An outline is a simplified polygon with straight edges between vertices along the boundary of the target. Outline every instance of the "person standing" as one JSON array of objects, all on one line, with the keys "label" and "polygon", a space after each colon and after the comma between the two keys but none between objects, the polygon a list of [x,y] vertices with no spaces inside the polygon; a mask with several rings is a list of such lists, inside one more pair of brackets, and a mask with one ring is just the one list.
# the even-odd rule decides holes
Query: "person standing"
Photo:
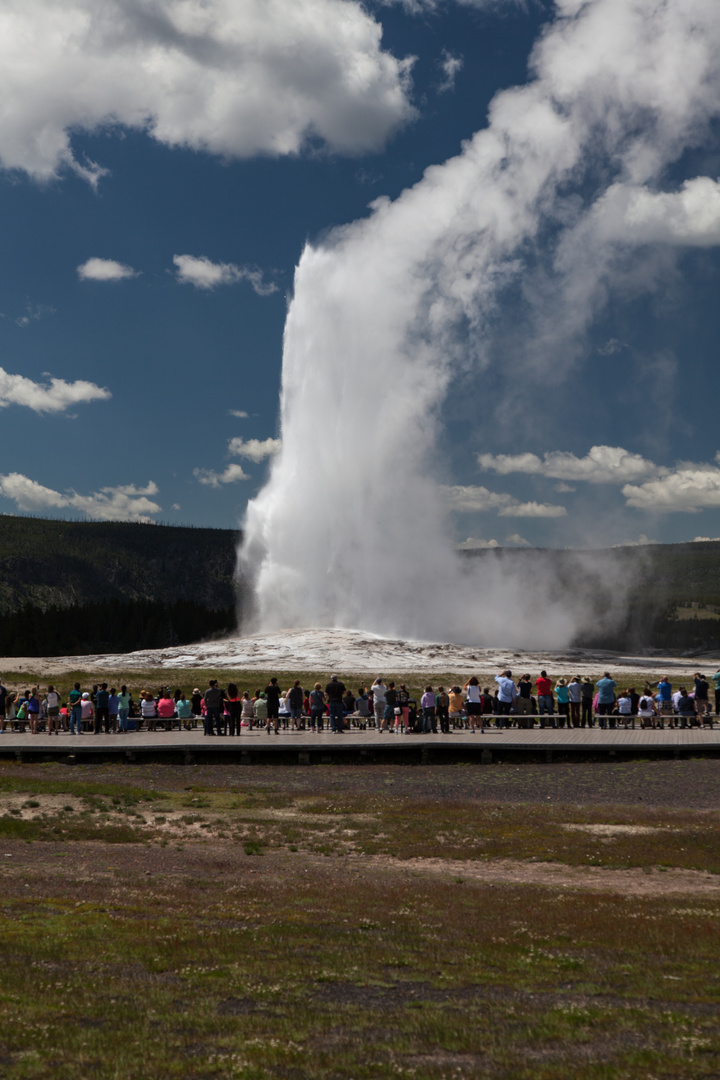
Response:
[{"label": "person standing", "polygon": [[440,729],[443,734],[449,734],[449,696],[443,686],[438,686],[436,697],[436,715],[440,725]]},{"label": "person standing", "polygon": [[221,712],[223,705],[223,695],[222,691],[218,686],[217,680],[209,680],[209,685],[203,696],[203,700],[205,707],[205,736],[215,736],[216,732],[219,735],[221,731]]},{"label": "person standing", "polygon": [[694,676],[695,692],[695,701],[697,708],[698,715],[703,723],[708,712],[710,712],[709,695],[709,684],[702,673],[696,672]]},{"label": "person standing", "polygon": [[581,727],[594,727],[593,706],[593,702],[595,694],[595,685],[588,675],[583,680],[582,684],[581,705]]},{"label": "person standing", "polygon": [[542,729],[546,726],[545,715],[550,717],[548,722],[549,726],[554,728],[555,724],[552,688],[552,684],[545,670],[542,670],[539,678],[535,680],[538,698],[538,710],[540,718],[540,725]]},{"label": "person standing", "polygon": [[130,708],[131,697],[125,684],[122,684],[119,695],[117,695],[118,705],[118,728],[119,732],[126,732],[129,730],[128,723]]},{"label": "person standing", "polygon": [[716,716],[720,716],[720,669],[711,677],[714,685],[715,701],[715,712]]},{"label": "person standing", "polygon": [[242,704],[237,685],[231,682],[227,686],[226,708],[228,715],[228,727],[230,736],[241,736],[241,714]]},{"label": "person standing", "polygon": [[420,704],[423,712],[423,734],[433,733],[437,733],[436,718],[436,697],[430,684],[426,685],[424,694],[422,695]]},{"label": "person standing", "polygon": [[470,730],[474,734],[480,717],[481,733],[484,733],[484,721],[482,718],[486,711],[493,712],[493,706],[488,711],[484,708],[481,696],[481,692],[478,680],[476,676],[472,676],[466,683],[464,687],[466,694],[466,708]]},{"label": "person standing", "polygon": [[104,725],[104,732],[109,734],[109,695],[106,681],[104,681],[96,692],[95,707],[95,711],[94,734],[99,734],[101,729],[101,725]]},{"label": "person standing", "polygon": [[27,700],[27,713],[29,726],[31,734],[38,734],[38,723],[40,715],[40,701],[37,692],[37,688],[33,687]]},{"label": "person standing", "polygon": [[279,730],[280,689],[276,677],[272,677],[268,685],[265,689],[265,697],[267,704],[268,722],[273,724],[277,735]]},{"label": "person standing", "polygon": [[59,734],[58,730],[60,709],[60,696],[57,692],[52,684],[50,684],[45,699],[45,704],[48,719],[47,724],[48,734]]},{"label": "person standing", "polygon": [[373,708],[375,719],[375,724],[376,730],[380,733],[383,729],[383,725],[387,688],[382,681],[382,677],[380,674],[376,679],[371,688],[373,695]]},{"label": "person standing", "polygon": [[525,729],[534,726],[534,722],[531,718],[533,705],[532,698],[532,686],[530,674],[525,674],[521,678],[517,686],[517,710],[520,717],[519,724],[521,728]]},{"label": "person standing", "polygon": [[568,727],[570,726],[570,718],[569,689],[565,678],[560,678],[556,686],[555,691],[557,699],[558,725],[561,729],[565,727],[566,719]]},{"label": "person standing", "polygon": [[612,716],[612,712],[615,704],[615,690],[617,683],[610,677],[610,673],[606,671],[601,679],[598,680],[597,688],[598,692],[598,713],[601,718],[600,722],[600,726],[604,728],[607,726],[607,718]]},{"label": "person standing", "polygon": [[672,717],[674,713],[673,704],[672,685],[667,674],[658,682],[657,687],[658,691],[659,715]]},{"label": "person standing", "polygon": [[570,721],[573,728],[580,728],[580,718],[582,695],[582,683],[579,675],[575,675],[568,686],[568,692],[570,708]]},{"label": "person standing", "polygon": [[324,724],[325,702],[325,695],[319,682],[316,682],[313,689],[310,694],[310,724],[313,734],[317,729],[318,733],[323,731]]},{"label": "person standing", "polygon": [[79,736],[82,732],[82,694],[79,682],[75,682],[73,690],[68,694],[68,702],[70,709],[70,735],[77,733]]},{"label": "person standing", "polygon": [[406,684],[401,684],[398,692],[397,703],[401,713],[402,729],[405,734],[409,733],[410,694],[407,688]]},{"label": "person standing", "polygon": [[[498,684],[498,713],[504,717],[510,714],[515,700],[517,696],[517,688],[512,678],[512,673],[510,669],[506,669],[497,676],[494,681]],[[510,721],[503,721],[504,726],[509,726]]]},{"label": "person standing", "polygon": [[399,714],[396,716],[397,701],[398,697],[394,681],[390,681],[385,695],[385,707],[383,715],[383,720],[385,725],[389,731],[393,730],[397,733],[398,720]]},{"label": "person standing", "polygon": [[304,727],[303,708],[304,692],[301,686],[300,681],[296,679],[291,688],[287,691],[286,699],[289,710],[293,728],[297,730]]},{"label": "person standing", "polygon": [[333,674],[325,689],[328,704],[330,727],[331,732],[338,733],[343,733],[343,704],[342,700],[346,687],[339,678],[337,674]]}]

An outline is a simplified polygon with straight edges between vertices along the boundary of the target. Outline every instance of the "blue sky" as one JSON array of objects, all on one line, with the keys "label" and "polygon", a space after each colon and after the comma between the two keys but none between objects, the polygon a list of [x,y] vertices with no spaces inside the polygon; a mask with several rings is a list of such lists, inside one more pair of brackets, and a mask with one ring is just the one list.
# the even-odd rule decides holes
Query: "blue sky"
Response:
[{"label": "blue sky", "polygon": [[[0,120],[3,254],[0,287],[1,512],[234,527],[266,479],[278,447],[283,330],[296,267],[306,242],[321,248],[333,228],[370,216],[368,204],[382,196],[394,201],[487,125],[488,106],[498,93],[539,77],[527,64],[539,34],[583,17],[579,3],[452,2],[354,3],[347,0],[113,0],[100,6],[87,0],[8,0],[0,5],[3,116]],[[440,396],[434,468],[447,493],[452,536],[470,546],[505,544],[554,546],[685,540],[720,536],[720,468],[715,417],[719,388],[720,154],[717,60],[706,59],[705,90],[684,106],[682,138],[673,130],[672,78],[680,84],[696,42],[671,25],[683,8],[701,22],[710,54],[720,35],[720,13],[712,0],[669,0],[652,63],[667,66],[668,101],[659,103],[659,135],[639,105],[627,127],[648,124],[648,145],[665,147],[641,178],[611,166],[609,153],[554,189],[553,213],[513,250],[523,269],[494,293],[480,331],[469,318],[462,361]],[[638,24],[618,29],[614,0],[592,0],[598,19],[629,36],[655,17],[650,2],[634,0]],[[562,85],[562,60],[551,56],[544,61]],[[628,47],[625,73],[632,82],[637,48]],[[594,210],[581,219],[575,209],[581,202]],[[368,401],[384,390],[369,384]]]}]

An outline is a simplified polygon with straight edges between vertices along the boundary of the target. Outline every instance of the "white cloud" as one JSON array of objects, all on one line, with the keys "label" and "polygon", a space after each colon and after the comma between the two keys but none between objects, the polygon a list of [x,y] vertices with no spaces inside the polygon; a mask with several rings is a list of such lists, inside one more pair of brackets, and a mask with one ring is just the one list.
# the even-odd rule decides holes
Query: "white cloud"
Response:
[{"label": "white cloud", "polygon": [[249,413],[245,410],[229,409],[229,415],[241,419],[246,419],[249,417]]},{"label": "white cloud", "polygon": [[143,490],[131,485],[112,487],[104,487],[98,492],[85,497],[74,492],[69,496],[68,504],[75,509],[83,512],[89,517],[96,520],[118,520],[151,523],[150,515],[160,513],[161,507],[146,496],[158,494],[158,489],[156,483],[150,482]]},{"label": "white cloud", "polygon": [[623,483],[648,477],[664,475],[668,470],[620,447],[600,446],[592,447],[585,457],[580,458],[569,452],[556,451],[546,452],[542,459],[534,454],[504,455],[478,454],[478,463],[483,470],[491,470],[499,474],[522,473],[547,477],[567,481],[584,481],[592,483]]},{"label": "white cloud", "polygon": [[245,480],[249,478],[240,465],[236,464],[229,464],[223,473],[218,473],[212,470],[197,468],[193,470],[193,473],[201,484],[215,488],[217,488],[224,484],[233,483],[238,481]]},{"label": "white cloud", "polygon": [[23,376],[10,374],[0,367],[0,409],[13,404],[25,406],[38,413],[56,413],[61,412],[74,405],[99,400],[107,400],[112,396],[109,390],[83,380],[69,383],[62,379],[52,378],[44,385]]},{"label": "white cloud", "polygon": [[566,515],[568,510],[563,506],[533,502],[521,502],[509,493],[495,493],[482,486],[457,486],[445,487],[445,494],[451,510],[459,513],[478,512],[496,509],[500,517],[558,518]]},{"label": "white cloud", "polygon": [[593,210],[592,224],[598,239],[627,243],[684,245],[706,247],[720,245],[720,183],[704,175],[685,181],[677,192],[657,192],[640,185],[613,184],[598,201]]},{"label": "white cloud", "polygon": [[645,534],[641,533],[636,539],[626,539],[618,543],[612,545],[613,548],[632,547],[640,547],[654,544],[658,542],[649,538]]},{"label": "white cloud", "polygon": [[297,154],[309,140],[322,142],[335,152],[352,154],[379,149],[391,134],[415,115],[408,99],[410,61],[399,60],[381,48],[382,27],[358,1],[344,0],[142,0],[10,0],[0,10],[0,159],[5,168],[23,170],[40,180],[54,177],[64,165],[95,184],[104,170],[94,162],[79,160],[72,150],[70,132],[120,125],[142,130],[165,145],[206,151],[226,157]]},{"label": "white cloud", "polygon": [[720,537],[695,536],[691,542],[697,543],[704,542],[716,542],[720,541]]},{"label": "white cloud", "polygon": [[114,260],[96,257],[92,257],[77,267],[77,272],[80,279],[107,282],[120,281],[138,276],[138,272],[131,267]]},{"label": "white cloud", "polygon": [[160,513],[161,507],[146,496],[158,494],[158,487],[151,481],[143,490],[131,485],[103,488],[98,492],[85,496],[70,489],[62,493],[46,487],[20,473],[0,474],[0,495],[13,500],[19,509],[29,512],[40,512],[44,510],[65,508],[79,511],[96,520],[119,520],[151,523],[152,519],[147,515]]},{"label": "white cloud", "polygon": [[500,546],[497,540],[493,539],[487,540],[469,537],[456,545],[458,550],[481,550],[494,549]]},{"label": "white cloud", "polygon": [[11,473],[4,475],[0,475],[0,494],[16,503],[19,509],[31,512],[49,508],[60,508],[69,506],[67,497],[58,492],[44,486],[19,473]]},{"label": "white cloud", "polygon": [[507,536],[505,539],[506,544],[523,547],[529,547],[531,546],[530,542],[519,534],[515,533]]},{"label": "white cloud", "polygon": [[280,451],[282,443],[280,439],[268,438],[264,440],[253,439],[245,440],[241,437],[234,437],[229,441],[228,450],[231,456],[244,457],[257,463],[276,454]]},{"label": "white cloud", "polygon": [[265,282],[261,269],[250,267],[240,267],[233,263],[214,263],[206,256],[173,255],[173,261],[177,269],[176,277],[181,284],[191,284],[200,289],[210,290],[220,285],[234,284],[246,279],[258,295],[265,296],[277,291],[277,286],[271,282]]},{"label": "white cloud", "polygon": [[681,464],[673,471],[663,476],[649,480],[641,485],[626,484],[622,490],[628,506],[652,512],[696,512],[702,509],[720,507],[720,468],[711,465]]},{"label": "white cloud", "polygon": [[443,93],[454,89],[456,77],[464,64],[463,58],[450,53],[447,49],[443,48],[441,57],[438,64],[443,74],[443,80],[437,87],[438,92]]}]

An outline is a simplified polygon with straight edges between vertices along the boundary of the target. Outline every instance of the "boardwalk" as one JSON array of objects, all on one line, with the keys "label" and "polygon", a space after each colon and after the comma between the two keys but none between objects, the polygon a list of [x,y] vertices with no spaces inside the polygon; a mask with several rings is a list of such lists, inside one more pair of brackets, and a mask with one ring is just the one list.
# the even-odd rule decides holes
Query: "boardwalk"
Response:
[{"label": "boardwalk", "polygon": [[55,735],[6,732],[0,736],[0,758],[43,759],[72,759],[80,763],[87,756],[139,760],[145,757],[165,757],[169,760],[227,756],[229,760],[265,760],[282,758],[306,764],[331,758],[335,760],[400,760],[414,757],[424,760],[464,757],[491,760],[503,755],[570,756],[675,754],[680,756],[720,752],[720,726],[712,729],[617,730],[583,729],[488,729],[484,734],[459,731],[446,735],[410,735],[378,734],[375,730],[346,732],[339,736],[331,733],[282,732],[278,735],[256,732],[244,733],[239,737],[204,737],[202,730],[140,732],[104,735]]}]

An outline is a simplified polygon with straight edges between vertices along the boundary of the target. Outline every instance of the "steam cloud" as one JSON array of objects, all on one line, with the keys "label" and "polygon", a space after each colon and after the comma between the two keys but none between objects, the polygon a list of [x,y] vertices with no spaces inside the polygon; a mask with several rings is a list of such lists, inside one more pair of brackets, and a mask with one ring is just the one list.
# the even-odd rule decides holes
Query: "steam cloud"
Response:
[{"label": "steam cloud", "polygon": [[577,628],[576,605],[556,602],[539,585],[484,570],[464,570],[448,539],[443,491],[433,465],[441,405],[455,373],[494,362],[493,338],[512,293],[531,342],[514,361],[516,374],[537,373],[582,355],[585,332],[608,296],[619,267],[652,285],[671,248],[702,243],[717,226],[716,184],[702,176],[667,192],[667,170],[687,149],[701,146],[720,109],[720,9],[714,0],[557,0],[557,18],[537,42],[530,62],[531,82],[498,94],[490,105],[488,126],[475,135],[456,158],[427,170],[422,181],[395,200],[377,199],[369,218],[336,230],[317,247],[307,246],[299,262],[285,333],[281,408],[282,444],[267,485],[248,507],[242,556],[255,581],[258,619],[264,628],[336,625],[405,636],[554,647],[567,643]]}]

